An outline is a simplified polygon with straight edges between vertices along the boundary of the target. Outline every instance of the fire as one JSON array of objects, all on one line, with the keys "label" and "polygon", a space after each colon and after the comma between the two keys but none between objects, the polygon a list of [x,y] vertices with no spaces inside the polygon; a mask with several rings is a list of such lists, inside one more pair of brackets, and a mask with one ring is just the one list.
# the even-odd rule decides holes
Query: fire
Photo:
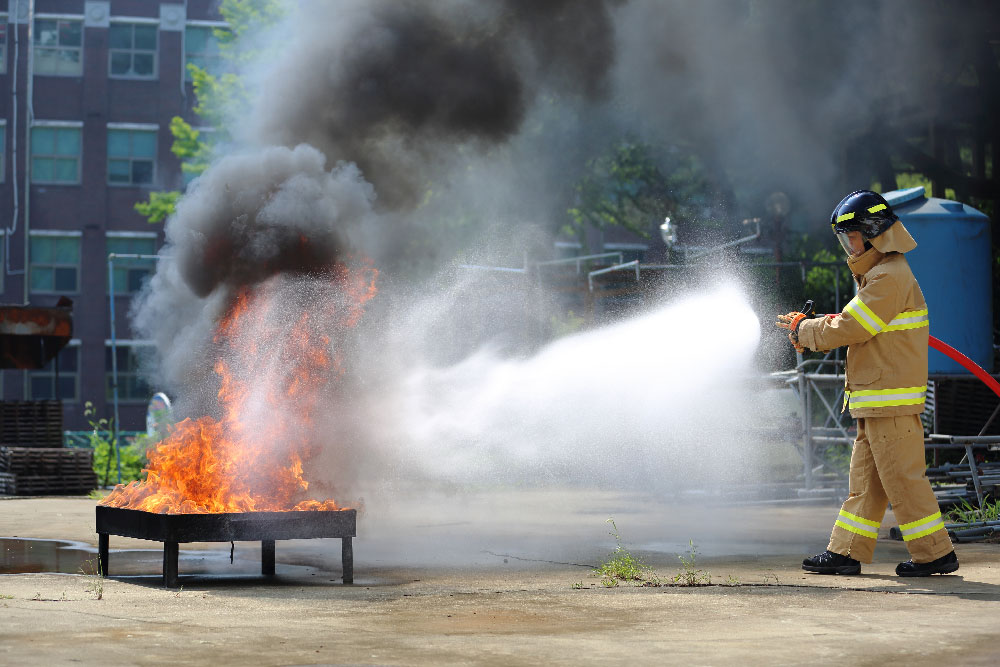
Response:
[{"label": "fire", "polygon": [[290,290],[273,281],[241,292],[216,329],[215,342],[220,354],[213,368],[221,383],[218,392],[219,417],[204,416],[179,422],[162,442],[148,452],[147,479],[118,486],[99,504],[168,514],[341,509],[334,499],[318,500],[308,498],[309,483],[304,476],[304,466],[315,453],[315,418],[323,406],[324,388],[343,373],[342,358],[333,337],[358,323],[365,303],[374,296],[377,271],[368,264],[355,270],[338,264],[331,277],[337,299],[324,298],[316,302],[289,297]]}]

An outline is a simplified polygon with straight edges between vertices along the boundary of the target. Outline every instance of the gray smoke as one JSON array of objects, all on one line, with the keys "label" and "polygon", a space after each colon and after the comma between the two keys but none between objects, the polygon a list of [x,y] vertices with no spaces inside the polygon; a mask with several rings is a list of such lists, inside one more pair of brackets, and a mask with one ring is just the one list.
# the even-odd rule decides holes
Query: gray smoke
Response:
[{"label": "gray smoke", "polygon": [[305,142],[322,149],[328,156],[356,162],[377,190],[383,206],[409,208],[420,201],[432,175],[453,158],[447,152],[470,143],[480,151],[518,135],[535,96],[544,89],[571,91],[594,101],[607,93],[606,75],[614,58],[613,31],[608,5],[617,3],[601,0],[534,2],[527,0],[489,0],[485,2],[421,2],[409,0],[351,0],[335,3],[306,3],[295,19],[287,55],[264,78],[265,95],[251,123],[253,136],[290,146]]},{"label": "gray smoke", "polygon": [[[408,217],[432,178],[447,173],[460,153],[470,160],[516,137],[546,80],[556,89],[578,90],[586,99],[597,100],[607,91],[605,75],[613,60],[609,4],[603,1],[539,3],[511,1],[436,3],[346,0],[338,3],[302,3],[274,33],[286,47],[281,58],[246,72],[247,80],[261,84],[253,112],[232,110],[243,152],[220,159],[195,181],[166,225],[167,243],[155,277],[133,313],[136,329],[156,341],[160,359],[154,379],[170,390],[189,392],[205,385],[214,326],[238,290],[283,273],[322,273],[351,253],[384,256],[419,236],[421,216]],[[439,199],[432,208],[439,213],[450,206]],[[380,206],[381,217],[371,214],[374,205]]]},{"label": "gray smoke", "polygon": [[223,157],[194,182],[167,225],[167,242],[149,287],[138,304],[133,317],[135,326],[155,342],[160,355],[159,374],[153,377],[173,391],[189,391],[204,386],[211,374],[213,349],[211,345],[217,323],[242,287],[255,285],[277,274],[325,275],[333,269],[337,261],[345,259],[361,229],[372,222],[373,191],[354,165],[342,163],[327,170],[325,156],[303,144],[295,148],[272,147],[256,152]]},{"label": "gray smoke", "polygon": [[[191,404],[208,404],[202,389],[211,386],[212,335],[236,292],[280,274],[317,275],[352,256],[371,256],[386,272],[380,286],[396,303],[427,303],[407,298],[405,280],[394,274],[392,260],[417,258],[434,267],[448,261],[461,249],[488,258],[497,237],[509,243],[532,226],[538,247],[551,250],[551,232],[561,224],[585,165],[630,132],[664,152],[694,156],[711,174],[731,220],[761,213],[766,195],[781,189],[792,199],[791,223],[815,229],[844,191],[869,184],[873,168],[857,161],[856,145],[880,123],[891,126],[906,112],[884,106],[887,93],[911,88],[910,102],[916,103],[930,81],[955,63],[954,45],[933,33],[943,3],[890,1],[732,0],[549,0],[347,0],[324,2],[289,3],[288,21],[256,39],[275,46],[245,73],[254,91],[252,107],[231,110],[240,153],[219,159],[192,187],[167,225],[167,246],[153,281],[135,311],[136,332],[156,341],[160,358],[155,378],[168,391],[196,397]],[[445,323],[466,349],[488,341],[491,326],[469,331],[458,313]],[[407,315],[387,308],[369,327],[390,329]],[[843,164],[862,164],[850,182],[842,182]]]}]

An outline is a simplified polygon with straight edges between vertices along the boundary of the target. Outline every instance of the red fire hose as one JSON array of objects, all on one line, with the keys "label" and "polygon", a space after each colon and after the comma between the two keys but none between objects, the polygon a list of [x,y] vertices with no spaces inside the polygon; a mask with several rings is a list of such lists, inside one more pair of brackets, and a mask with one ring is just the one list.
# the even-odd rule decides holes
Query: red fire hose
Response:
[{"label": "red fire hose", "polygon": [[929,336],[929,343],[930,347],[944,354],[960,364],[975,375],[995,393],[1000,397],[1000,384],[984,369],[959,351],[934,336]]},{"label": "red fire hose", "polygon": [[[992,390],[996,394],[1000,397],[1000,384],[987,371],[956,349],[933,336],[929,336],[929,346],[957,362],[972,373]],[[814,306],[812,300],[807,300],[801,312],[809,316],[813,315]],[[833,317],[837,314],[825,314],[818,317]]]}]

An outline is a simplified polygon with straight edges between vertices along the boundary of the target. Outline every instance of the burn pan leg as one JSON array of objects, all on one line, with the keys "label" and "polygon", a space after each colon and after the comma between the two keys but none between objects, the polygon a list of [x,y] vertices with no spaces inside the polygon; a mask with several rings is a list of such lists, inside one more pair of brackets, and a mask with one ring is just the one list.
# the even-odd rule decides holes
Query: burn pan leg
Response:
[{"label": "burn pan leg", "polygon": [[99,533],[98,566],[97,570],[99,575],[106,577],[108,574],[109,537],[109,534],[105,533]]},{"label": "burn pan leg", "polygon": [[178,574],[179,542],[164,542],[163,569],[163,574],[164,586],[168,588],[176,588],[178,584]]},{"label": "burn pan leg", "polygon": [[261,574],[267,576],[273,576],[275,573],[275,540],[261,540]]},{"label": "burn pan leg", "polygon": [[342,537],[342,555],[343,583],[348,584],[353,583],[353,549],[351,537]]}]

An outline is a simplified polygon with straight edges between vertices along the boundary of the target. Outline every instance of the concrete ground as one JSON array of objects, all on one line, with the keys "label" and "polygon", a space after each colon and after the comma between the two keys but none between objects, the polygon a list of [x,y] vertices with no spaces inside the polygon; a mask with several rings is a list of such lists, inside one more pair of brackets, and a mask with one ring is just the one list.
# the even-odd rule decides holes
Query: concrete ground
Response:
[{"label": "concrete ground", "polygon": [[[359,536],[355,540],[355,585],[340,584],[339,540],[277,542],[277,576],[269,580],[259,576],[259,545],[238,542],[230,565],[230,544],[181,545],[181,589],[167,590],[161,587],[159,543],[111,537],[111,579],[82,574],[25,573],[0,575],[0,664],[435,664],[858,664],[998,664],[1000,653],[1000,545],[957,544],[961,568],[954,576],[902,580],[894,575],[895,563],[908,558],[902,543],[880,540],[875,562],[854,578],[809,575],[798,568],[803,555],[823,550],[836,506],[681,504],[656,499],[566,490],[494,494],[411,503],[388,514],[370,506],[359,517]],[[55,552],[47,542],[7,541],[0,566],[18,557],[48,561],[45,568],[76,572],[81,562],[95,557],[94,501],[82,498],[0,499],[0,537],[68,540],[75,543]],[[616,548],[606,518],[613,516],[625,547],[667,580],[684,570],[679,558],[694,541],[699,552],[691,569],[711,577],[712,586],[603,587],[591,571]],[[895,525],[890,514],[882,526]]]}]

